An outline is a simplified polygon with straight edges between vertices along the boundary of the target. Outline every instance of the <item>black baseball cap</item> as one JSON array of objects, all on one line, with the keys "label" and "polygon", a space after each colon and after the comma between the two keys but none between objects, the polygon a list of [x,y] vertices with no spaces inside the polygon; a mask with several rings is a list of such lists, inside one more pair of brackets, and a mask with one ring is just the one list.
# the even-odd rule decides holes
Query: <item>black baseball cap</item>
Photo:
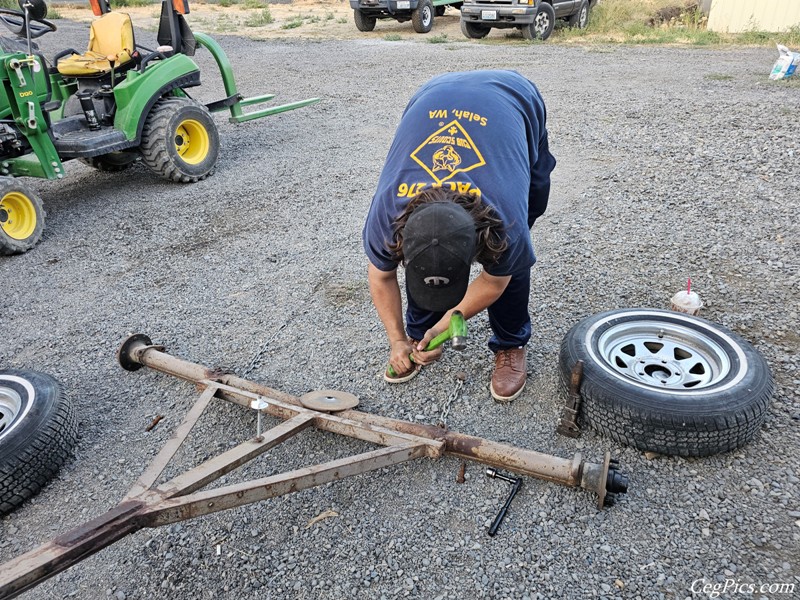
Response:
[{"label": "black baseball cap", "polygon": [[475,223],[468,211],[458,204],[450,202],[437,202],[418,206],[411,214],[403,230],[403,251],[405,262],[407,291],[415,303],[425,310],[444,312],[456,306],[463,298],[468,287],[470,270],[475,250]]}]

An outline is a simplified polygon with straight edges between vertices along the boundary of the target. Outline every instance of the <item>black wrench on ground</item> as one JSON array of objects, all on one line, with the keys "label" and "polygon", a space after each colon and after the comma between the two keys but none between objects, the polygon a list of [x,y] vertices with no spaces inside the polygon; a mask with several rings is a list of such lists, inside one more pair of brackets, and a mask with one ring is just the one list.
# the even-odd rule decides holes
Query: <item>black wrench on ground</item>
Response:
[{"label": "black wrench on ground", "polygon": [[489,536],[494,536],[496,533],[508,510],[513,499],[521,487],[522,483],[522,478],[505,475],[490,467],[486,469],[486,475],[492,478],[497,478],[512,484],[512,488],[510,493],[503,506],[495,518],[488,531]]}]

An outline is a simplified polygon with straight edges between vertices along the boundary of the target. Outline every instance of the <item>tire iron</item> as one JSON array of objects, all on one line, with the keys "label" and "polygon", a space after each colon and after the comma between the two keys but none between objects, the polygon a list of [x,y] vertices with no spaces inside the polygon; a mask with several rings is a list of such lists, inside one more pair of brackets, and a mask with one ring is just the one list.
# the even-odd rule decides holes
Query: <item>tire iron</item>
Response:
[{"label": "tire iron", "polygon": [[583,368],[584,364],[582,360],[578,360],[573,368],[571,373],[568,397],[565,404],[562,408],[561,418],[556,430],[559,434],[570,437],[575,438],[580,435],[580,430],[577,423],[577,417],[581,404],[580,387],[583,374]]},{"label": "tire iron", "polygon": [[489,536],[495,535],[507,512],[513,499],[521,487],[522,483],[522,478],[502,474],[492,467],[486,468],[486,474],[488,477],[500,479],[512,484],[510,493],[503,506],[495,518],[488,531]]}]

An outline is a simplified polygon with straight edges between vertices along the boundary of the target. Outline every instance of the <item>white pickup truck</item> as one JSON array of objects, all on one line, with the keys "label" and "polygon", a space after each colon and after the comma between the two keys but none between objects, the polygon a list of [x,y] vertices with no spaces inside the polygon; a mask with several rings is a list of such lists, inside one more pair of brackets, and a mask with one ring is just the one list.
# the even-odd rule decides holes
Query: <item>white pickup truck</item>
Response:
[{"label": "white pickup truck", "polygon": [[357,30],[367,32],[373,30],[378,19],[392,19],[402,23],[411,19],[414,30],[418,33],[428,33],[433,27],[434,16],[442,16],[449,5],[458,10],[462,4],[462,0],[350,0],[350,5],[354,12],[354,20]]}]

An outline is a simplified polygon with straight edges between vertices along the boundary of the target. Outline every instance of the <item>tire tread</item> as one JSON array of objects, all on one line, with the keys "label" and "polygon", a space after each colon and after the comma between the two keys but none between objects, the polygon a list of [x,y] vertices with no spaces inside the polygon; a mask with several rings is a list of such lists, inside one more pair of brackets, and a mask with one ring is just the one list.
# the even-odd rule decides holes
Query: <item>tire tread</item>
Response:
[{"label": "tire tread", "polygon": [[70,456],[78,436],[78,421],[72,406],[59,386],[54,408],[42,426],[34,432],[28,444],[14,455],[0,457],[0,516],[5,515],[16,509],[29,499],[40,492],[55,475]]}]

